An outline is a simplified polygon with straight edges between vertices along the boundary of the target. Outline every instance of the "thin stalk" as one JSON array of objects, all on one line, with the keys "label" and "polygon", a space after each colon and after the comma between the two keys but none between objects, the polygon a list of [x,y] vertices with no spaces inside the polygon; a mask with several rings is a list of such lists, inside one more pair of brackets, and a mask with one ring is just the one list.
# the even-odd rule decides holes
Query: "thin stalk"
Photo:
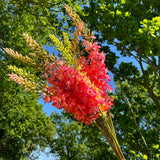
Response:
[{"label": "thin stalk", "polygon": [[122,152],[118,142],[117,139],[114,127],[111,116],[110,112],[108,110],[107,114],[103,112],[100,109],[101,115],[101,117],[95,121],[96,126],[97,126],[104,136],[109,143],[113,150],[119,160],[125,160],[124,156]]},{"label": "thin stalk", "polygon": [[100,128],[103,126],[98,126],[101,124],[99,124],[95,121],[96,126],[97,126],[103,135],[109,143],[114,152],[118,158],[120,160],[121,160],[119,157],[119,155],[116,150],[113,144],[112,142],[111,144],[111,139],[109,139],[109,138],[106,134],[108,133],[104,132],[104,129]]},{"label": "thin stalk", "polygon": [[110,143],[112,148],[116,154],[118,158],[119,156],[120,158],[120,152],[119,154],[118,149],[116,143],[112,134],[107,131],[110,129],[107,128],[102,124],[103,122],[102,123],[100,122],[101,127],[104,131],[104,133],[107,133],[108,139],[109,144]]},{"label": "thin stalk", "polygon": [[135,124],[137,129],[138,130],[141,137],[146,148],[148,149],[148,147],[144,137],[141,132],[137,123],[136,118],[134,114],[134,112],[132,108],[131,104],[128,99],[126,95],[125,96],[125,97],[129,106],[132,113],[132,114],[134,121]]},{"label": "thin stalk", "polygon": [[[100,121],[99,123],[99,127],[98,127],[101,131],[106,139],[109,143],[116,155],[119,160],[122,160],[121,156],[118,151],[115,147],[115,146],[111,137],[110,136],[109,134],[108,136],[108,131],[104,128],[106,127],[102,125]],[[107,132],[107,136],[106,134]],[[98,123],[97,124],[98,126]]]},{"label": "thin stalk", "polygon": [[111,116],[109,112],[110,111],[106,112],[109,114],[107,114],[103,112],[100,110],[103,117],[102,117],[104,120],[104,122],[106,125],[110,135],[111,136],[113,141],[115,141],[113,143],[116,149],[116,151],[118,151],[120,153],[121,157],[125,158],[124,157],[123,154],[121,150],[118,142],[117,139],[115,131],[112,120]]}]

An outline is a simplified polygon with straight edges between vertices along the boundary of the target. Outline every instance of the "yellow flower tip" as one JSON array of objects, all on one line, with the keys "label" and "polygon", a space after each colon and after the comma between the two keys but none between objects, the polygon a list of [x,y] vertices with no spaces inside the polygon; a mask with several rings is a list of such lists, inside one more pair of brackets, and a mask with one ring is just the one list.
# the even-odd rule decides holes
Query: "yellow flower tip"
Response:
[{"label": "yellow flower tip", "polygon": [[100,99],[101,98],[100,95],[95,96],[98,98],[96,99]]},{"label": "yellow flower tip", "polygon": [[76,70],[80,71],[81,69],[81,65],[77,65]]}]

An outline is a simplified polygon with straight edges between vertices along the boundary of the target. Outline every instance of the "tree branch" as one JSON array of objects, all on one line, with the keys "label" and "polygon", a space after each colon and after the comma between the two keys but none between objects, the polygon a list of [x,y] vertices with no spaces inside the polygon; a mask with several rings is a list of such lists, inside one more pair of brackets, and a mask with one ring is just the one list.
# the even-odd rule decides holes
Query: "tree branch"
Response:
[{"label": "tree branch", "polygon": [[133,118],[135,125],[140,135],[145,146],[148,151],[149,152],[147,144],[144,137],[141,132],[136,120],[136,118],[134,112],[132,108],[132,106],[127,96],[126,95],[124,90],[123,89],[121,84],[120,83],[121,87],[121,91],[122,91],[127,102],[130,108]]},{"label": "tree branch", "polygon": [[[141,56],[143,55],[139,56],[140,55],[137,56],[132,53],[130,48],[128,48],[125,46],[124,45],[122,51],[126,51],[129,56],[132,56],[137,60],[135,61],[139,62],[139,57],[141,57],[141,61],[151,66],[152,69],[156,72],[158,72],[157,68],[158,70],[158,66],[154,63],[153,62],[150,58],[146,56],[147,57]],[[115,42],[115,46],[119,46],[119,43]],[[138,53],[138,50],[136,50],[134,51]]]},{"label": "tree branch", "polygon": [[139,84],[140,85],[144,86],[145,88],[145,84],[141,82],[136,80],[136,79],[124,76],[124,75],[117,72],[112,69],[110,69],[111,72],[119,76],[131,81]]},{"label": "tree branch", "polygon": [[150,88],[153,92],[153,89],[155,86],[156,81],[157,73],[155,73],[153,82],[151,87]]},{"label": "tree branch", "polygon": [[149,88],[148,79],[146,75],[145,71],[142,64],[142,59],[139,55],[139,63],[141,68],[143,79],[144,77],[144,83],[146,88]]},{"label": "tree branch", "polygon": [[156,106],[157,107],[159,112],[160,112],[160,104],[159,99],[153,92],[153,90],[152,90],[149,88],[147,89],[150,96],[154,102]]},{"label": "tree branch", "polygon": [[[121,138],[123,137],[117,132],[117,136],[119,140],[120,138],[123,142],[128,143],[126,144],[130,146],[130,147],[135,149],[145,154],[149,157],[150,157],[150,156],[146,150],[144,150],[144,147],[143,149],[137,141],[136,144],[131,141],[129,141],[125,138]],[[116,130],[119,131],[119,130],[116,126]]]},{"label": "tree branch", "polygon": [[158,65],[159,75],[159,79],[160,77],[160,54],[158,57]]}]

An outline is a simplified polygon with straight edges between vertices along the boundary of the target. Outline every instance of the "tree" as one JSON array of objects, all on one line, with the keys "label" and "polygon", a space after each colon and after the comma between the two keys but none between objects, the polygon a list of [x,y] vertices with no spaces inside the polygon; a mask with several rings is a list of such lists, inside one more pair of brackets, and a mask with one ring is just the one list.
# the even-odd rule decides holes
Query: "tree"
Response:
[{"label": "tree", "polygon": [[51,150],[50,152],[57,155],[60,159],[67,160],[79,160],[83,159],[88,160],[106,159],[111,160],[116,158],[108,144],[105,141],[102,134],[100,133],[98,129],[95,125],[87,126],[73,119],[72,115],[70,115],[64,112],[61,113],[63,114],[54,113],[51,115],[52,121],[56,125],[57,133],[56,137],[54,138],[50,145]]},{"label": "tree", "polygon": [[[104,44],[102,49],[106,54],[106,64],[109,69],[114,75],[114,79],[117,85],[115,95],[115,107],[113,107],[114,120],[117,130],[117,134],[119,137],[120,143],[124,149],[124,154],[126,154],[126,158],[130,159],[133,154],[132,149],[135,154],[142,154],[145,160],[147,156],[150,159],[157,159],[159,156],[158,152],[159,134],[159,128],[158,126],[160,121],[159,117],[160,107],[160,92],[159,88],[160,84],[159,78],[160,76],[159,35],[160,20],[159,13],[159,1],[157,0],[150,1],[146,0],[141,1],[137,0],[132,1],[128,0],[115,1],[111,0],[108,1],[100,0],[89,1],[88,5],[83,7],[79,13],[84,21],[88,24],[90,29],[96,32],[99,37],[98,41],[100,41]],[[132,62],[119,61],[119,58],[132,58]],[[110,50],[110,46],[115,46],[118,52],[114,52]],[[156,145],[158,149],[154,149]],[[117,53],[120,52],[120,55]]]},{"label": "tree", "polygon": [[[89,18],[85,17],[85,21],[90,24],[89,25],[91,29],[101,33],[101,37],[100,40],[104,42],[107,41],[107,44],[115,45],[122,56],[127,57],[125,56],[132,57],[137,62],[140,67],[141,75],[138,71],[138,68],[131,63],[126,63],[122,62],[118,68],[113,67],[115,61],[118,57],[115,56],[115,53],[108,53],[106,58],[106,63],[110,70],[116,75],[115,80],[117,80],[117,75],[119,80],[127,79],[131,82],[136,83],[142,86],[146,89],[149,94],[149,96],[157,107],[157,113],[160,108],[160,103],[158,98],[159,94],[159,91],[155,91],[155,87],[159,86],[159,81],[157,81],[159,74],[159,37],[159,22],[160,17],[158,16],[159,12],[159,4],[157,0],[151,1],[150,2],[146,0],[142,1],[137,0],[133,2],[129,1],[113,1],[111,0],[106,2],[102,0],[103,1],[91,1],[88,7],[83,10],[86,15],[87,13]],[[108,52],[108,48],[106,45],[103,49]],[[113,59],[113,62],[109,61]],[[145,67],[147,64],[147,68]]]},{"label": "tree", "polygon": [[[47,8],[50,2],[44,4],[46,8],[43,8],[43,4],[39,0],[38,4],[33,1],[16,1],[14,0],[6,1],[5,0],[0,3],[1,16],[0,17],[1,21],[0,30],[0,80],[1,87],[0,92],[1,93],[0,98],[1,107],[0,114],[0,145],[1,143],[0,152],[0,157],[6,159],[20,159],[28,157],[32,151],[36,149],[39,145],[42,149],[47,146],[48,141],[52,139],[55,134],[55,130],[54,125],[51,121],[50,118],[45,115],[42,110],[42,106],[38,104],[36,95],[25,91],[14,83],[8,80],[7,74],[10,72],[7,68],[7,65],[11,64],[15,64],[18,66],[22,66],[24,69],[29,70],[26,66],[8,57],[3,51],[3,47],[12,47],[16,49],[14,50],[21,51],[25,55],[29,50],[20,35],[24,32],[31,34],[33,33],[41,43],[46,44],[48,32],[53,32],[54,28],[51,23],[54,22],[58,24],[58,22],[54,20],[54,16],[48,23],[44,24],[47,20],[41,20],[48,16],[46,16],[48,12]],[[51,28],[48,30],[47,25]],[[43,13],[45,15],[42,17]],[[56,15],[56,12],[53,13]]]},{"label": "tree", "polygon": [[0,95],[0,138],[0,158],[12,160],[10,159],[24,159],[29,156],[31,152],[37,148],[38,146],[42,149],[47,146],[48,142],[51,141],[55,134],[55,127],[50,118],[43,113],[42,106],[37,103],[37,97],[32,93],[25,91],[7,78],[7,74],[8,70],[6,70],[7,67],[1,59],[0,64],[0,75],[1,77],[0,82],[1,86]]},{"label": "tree", "polygon": [[135,157],[141,157],[142,159],[146,157],[153,157],[150,159],[158,159],[159,155],[159,149],[158,151],[159,145],[158,146],[159,140],[159,119],[156,114],[153,110],[153,102],[146,93],[146,90],[139,85],[130,85],[127,80],[126,81],[117,83],[117,88],[115,96],[115,106],[118,106],[113,109],[115,127],[116,129],[120,144],[123,146],[123,151],[126,155],[127,158],[131,159]]}]

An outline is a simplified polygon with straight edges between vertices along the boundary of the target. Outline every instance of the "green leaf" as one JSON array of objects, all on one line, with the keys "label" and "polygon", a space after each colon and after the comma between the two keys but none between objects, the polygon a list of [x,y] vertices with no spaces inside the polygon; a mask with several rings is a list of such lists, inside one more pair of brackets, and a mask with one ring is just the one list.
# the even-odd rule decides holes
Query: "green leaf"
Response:
[{"label": "green leaf", "polygon": [[142,157],[146,160],[149,158],[147,157],[149,156],[145,155]]},{"label": "green leaf", "polygon": [[159,144],[155,145],[154,144],[153,148],[158,149],[159,149]]}]

